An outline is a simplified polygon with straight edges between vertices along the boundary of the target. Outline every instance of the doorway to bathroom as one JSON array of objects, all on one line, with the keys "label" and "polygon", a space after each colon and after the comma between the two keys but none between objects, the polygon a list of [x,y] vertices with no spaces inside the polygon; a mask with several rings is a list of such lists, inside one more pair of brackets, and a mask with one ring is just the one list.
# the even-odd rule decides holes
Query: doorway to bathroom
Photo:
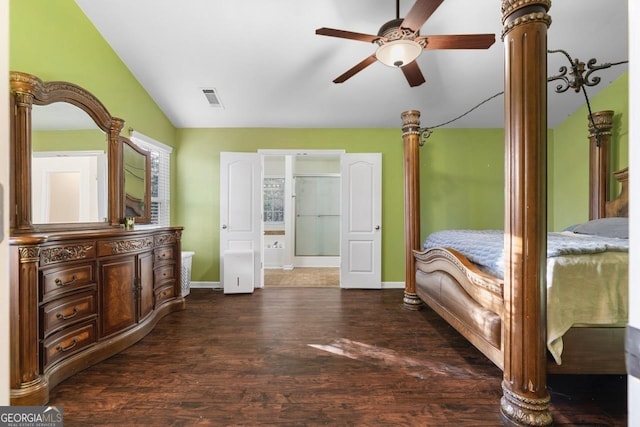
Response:
[{"label": "doorway to bathroom", "polygon": [[341,180],[340,176],[341,152],[303,152],[263,153],[263,224],[264,286],[294,286],[340,287],[340,244]]},{"label": "doorway to bathroom", "polygon": [[[251,290],[264,287],[264,270],[279,265],[282,270],[317,266],[339,268],[340,288],[382,288],[381,275],[382,158],[381,153],[346,153],[342,151],[311,150],[302,152],[269,150],[261,150],[257,153],[241,152],[220,152],[220,202],[219,233],[221,279],[224,286],[240,281]],[[323,156],[335,155],[334,163],[339,164],[339,246],[339,255],[296,255],[295,203],[296,193],[293,176],[308,177],[319,175],[312,163],[320,161]],[[281,189],[281,209],[275,205],[265,210],[264,195],[265,177],[273,177],[277,174],[269,169],[269,160],[265,165],[265,157],[276,155],[283,156],[284,174]],[[265,224],[264,217],[282,214],[283,218],[282,224]],[[312,228],[330,227],[331,221],[318,220]],[[241,267],[235,260],[238,251],[247,256]],[[307,156],[310,160],[298,162],[295,158]],[[310,193],[321,191],[317,185]],[[323,209],[327,203],[319,202]],[[321,175],[335,173],[324,171]],[[228,255],[229,259],[228,270],[226,259]],[[319,238],[326,236],[324,231]]]}]

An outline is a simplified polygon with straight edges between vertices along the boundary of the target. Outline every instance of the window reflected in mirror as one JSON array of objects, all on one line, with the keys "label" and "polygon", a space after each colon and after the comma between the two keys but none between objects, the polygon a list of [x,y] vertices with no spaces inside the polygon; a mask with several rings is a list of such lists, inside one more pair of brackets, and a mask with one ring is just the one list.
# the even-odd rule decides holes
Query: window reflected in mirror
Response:
[{"label": "window reflected in mirror", "polygon": [[148,153],[141,149],[125,143],[123,147],[124,196],[124,217],[133,217],[148,223],[148,204],[149,194],[147,194],[148,183],[150,172],[149,168],[150,157]]}]

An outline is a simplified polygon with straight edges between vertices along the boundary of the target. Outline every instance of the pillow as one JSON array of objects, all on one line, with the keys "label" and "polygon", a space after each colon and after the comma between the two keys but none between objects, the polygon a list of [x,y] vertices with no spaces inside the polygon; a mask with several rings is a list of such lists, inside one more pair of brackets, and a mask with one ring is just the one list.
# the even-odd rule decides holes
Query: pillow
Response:
[{"label": "pillow", "polygon": [[573,232],[575,228],[579,226],[581,224],[574,224],[565,228],[563,231],[572,232]]},{"label": "pillow", "polygon": [[602,218],[585,222],[574,227],[572,231],[575,233],[593,235],[607,237],[628,239],[628,218],[624,217],[613,217],[611,218]]}]

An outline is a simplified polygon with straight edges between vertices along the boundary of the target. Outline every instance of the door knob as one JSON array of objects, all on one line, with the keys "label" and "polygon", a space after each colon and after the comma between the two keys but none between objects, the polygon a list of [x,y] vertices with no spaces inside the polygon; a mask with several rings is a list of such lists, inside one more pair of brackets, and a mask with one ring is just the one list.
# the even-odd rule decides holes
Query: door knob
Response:
[{"label": "door knob", "polygon": [[375,230],[379,230],[380,228],[379,224],[378,226],[377,224],[375,227]]},{"label": "door knob", "polygon": [[228,228],[226,224],[223,224],[222,227],[222,229],[227,229]]}]

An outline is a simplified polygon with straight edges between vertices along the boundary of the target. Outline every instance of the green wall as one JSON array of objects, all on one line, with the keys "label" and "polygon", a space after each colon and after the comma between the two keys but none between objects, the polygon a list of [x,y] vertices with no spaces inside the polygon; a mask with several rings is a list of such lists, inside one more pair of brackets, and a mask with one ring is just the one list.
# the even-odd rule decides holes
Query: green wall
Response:
[{"label": "green wall", "polygon": [[396,129],[267,129],[258,128],[246,129],[178,129],[179,146],[177,159],[180,178],[176,193],[179,200],[177,220],[185,226],[182,242],[185,249],[197,252],[192,261],[192,281],[219,281],[219,168],[220,152],[228,151],[243,152],[255,152],[259,149],[342,149],[352,153],[382,152],[382,281],[404,281],[404,223],[403,180],[403,144],[400,127]]},{"label": "green wall", "polygon": [[453,229],[470,229],[485,228],[502,229],[504,220],[504,133],[502,129],[435,129],[420,150],[420,193],[421,233],[422,239],[434,231],[446,228]]},{"label": "green wall", "polygon": [[[127,128],[131,128],[171,146],[176,146],[176,130],[169,120],[73,0],[10,0],[10,30],[9,65],[11,70],[33,74],[45,81],[70,81],[86,89],[98,98],[112,115],[125,120],[124,136],[128,136]],[[172,187],[177,185],[177,174],[174,161],[172,167]],[[172,212],[177,209],[172,200]]]},{"label": "green wall", "polygon": [[[562,230],[567,226],[588,220],[588,184],[589,168],[588,111],[585,104],[553,130],[553,142],[549,146],[548,155],[551,168],[549,202],[552,208],[549,214],[549,229],[554,230]],[[628,73],[625,73],[590,100],[592,111],[614,110],[614,119],[610,150],[611,170],[615,171],[628,166]],[[565,93],[554,96],[570,96],[573,94]],[[612,194],[617,190],[616,186]]]},{"label": "green wall", "polygon": [[98,129],[95,130],[82,129],[78,130],[40,131],[32,131],[32,151],[101,151],[107,154],[107,142],[104,133]]}]

